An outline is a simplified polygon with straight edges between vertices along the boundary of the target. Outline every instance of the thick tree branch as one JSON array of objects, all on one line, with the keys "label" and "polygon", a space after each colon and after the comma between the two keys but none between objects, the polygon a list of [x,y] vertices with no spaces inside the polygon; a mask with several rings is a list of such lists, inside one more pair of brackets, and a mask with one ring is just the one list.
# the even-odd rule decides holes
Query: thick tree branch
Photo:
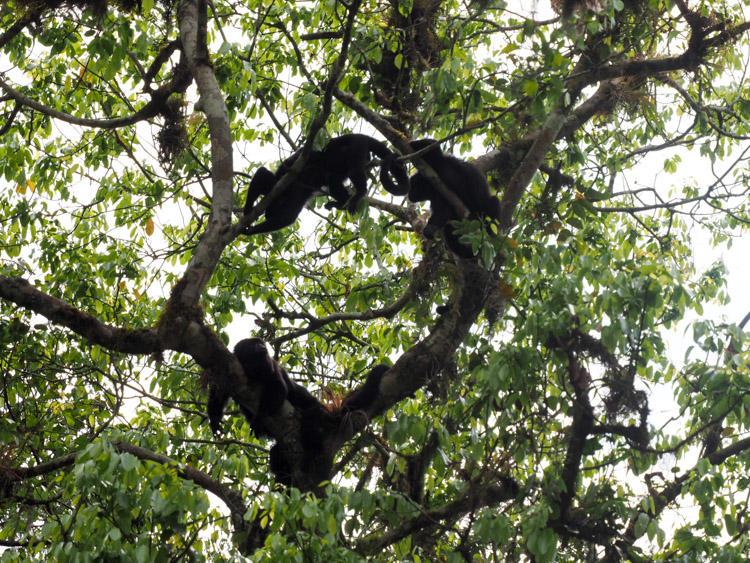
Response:
[{"label": "thick tree branch", "polygon": [[750,29],[750,21],[719,33],[711,38],[706,38],[711,29],[703,29],[704,22],[700,21],[691,25],[691,36],[686,51],[679,56],[655,59],[641,60],[631,60],[616,64],[591,68],[571,76],[568,82],[568,87],[580,89],[593,84],[617,78],[637,76],[653,76],[663,73],[687,70],[694,70],[704,63],[708,51],[723,46],[732,41]]},{"label": "thick tree branch", "polygon": [[447,520],[454,520],[480,508],[492,506],[514,499],[519,489],[518,484],[510,478],[501,478],[497,482],[489,483],[478,480],[470,483],[460,497],[438,509],[423,513],[416,517],[384,533],[361,539],[355,545],[355,551],[361,554],[375,554],[415,532],[424,528],[434,526],[438,523]]},{"label": "thick tree branch", "polygon": [[11,278],[0,275],[0,297],[41,315],[53,322],[65,327],[97,344],[118,352],[134,354],[150,354],[160,351],[161,347],[156,331],[152,329],[127,329],[113,327],[102,322],[91,314],[83,312],[57,298],[39,291],[22,278]]},{"label": "thick tree branch", "polygon": [[724,462],[729,458],[737,455],[750,449],[750,438],[745,438],[747,439],[740,440],[726,447],[711,454],[707,458],[712,465],[718,465]]},{"label": "thick tree branch", "polygon": [[[501,232],[508,232],[513,225],[513,215],[524,192],[530,183],[558,136],[567,116],[566,104],[561,101],[555,110],[551,112],[535,140],[519,166],[514,173],[505,190],[501,202],[501,215],[499,224]],[[571,92],[571,98],[575,97]]]},{"label": "thick tree branch", "polygon": [[232,217],[233,195],[233,144],[227,107],[209,59],[207,44],[207,9],[205,0],[186,0],[179,3],[178,20],[183,51],[189,68],[198,88],[201,106],[207,119],[211,141],[211,170],[213,191],[211,209],[205,230],[188,266],[181,283],[173,292],[172,304],[177,307],[195,307],[219,260],[223,249],[234,237],[227,236]]},{"label": "thick tree branch", "polygon": [[464,261],[459,264],[457,274],[460,279],[455,282],[451,300],[455,300],[454,314],[447,314],[440,316],[429,335],[403,354],[384,376],[381,382],[377,398],[371,406],[364,411],[365,416],[350,417],[350,423],[337,430],[334,438],[336,450],[352,437],[366,427],[369,421],[397,403],[413,394],[450,363],[459,345],[463,342],[485,304],[487,297],[495,286],[492,279],[493,274],[472,261]]},{"label": "thick tree branch", "polygon": [[4,47],[15,37],[24,30],[27,26],[38,18],[40,14],[45,10],[41,3],[39,6],[33,8],[28,12],[24,14],[0,36],[0,50]]},{"label": "thick tree branch", "polygon": [[555,518],[550,521],[550,525],[559,532],[565,531],[571,504],[576,495],[579,474],[584,453],[584,449],[594,424],[594,417],[593,410],[585,385],[582,384],[583,369],[575,352],[565,340],[557,338],[556,342],[566,355],[568,359],[568,375],[571,386],[574,391],[574,401],[571,407],[573,421],[567,435],[567,450],[561,474],[563,486],[558,495],[558,503],[559,509]]},{"label": "thick tree branch", "polygon": [[557,135],[558,140],[566,137],[574,133],[592,118],[596,115],[610,113],[615,107],[617,98],[614,95],[618,87],[610,81],[606,81],[599,85],[598,89],[568,115],[563,125],[560,129]]},{"label": "thick tree branch", "polygon": [[[154,79],[163,66],[171,57],[174,52],[181,48],[181,44],[179,40],[176,39],[171,41],[162,47],[147,71],[143,72],[142,77],[144,84],[144,90],[149,88],[150,84]],[[140,66],[140,62],[137,58],[133,57],[133,62]]]},{"label": "thick tree branch", "polygon": [[78,454],[76,453],[71,453],[31,467],[19,467],[4,469],[1,481],[12,483],[19,482],[24,480],[41,476],[54,472],[62,468],[73,465]]},{"label": "thick tree branch", "polygon": [[237,397],[251,404],[255,404],[260,394],[260,386],[249,384],[239,363],[227,349],[215,333],[189,314],[179,317],[164,315],[153,329],[130,329],[113,327],[61,300],[38,290],[21,278],[11,278],[0,275],[0,298],[43,316],[58,325],[65,327],[96,344],[113,351],[130,354],[153,354],[169,349],[189,354],[201,366],[222,372],[236,391]]},{"label": "thick tree branch", "polygon": [[21,104],[16,103],[13,109],[9,113],[7,118],[5,122],[0,129],[0,137],[3,137],[11,128],[15,119],[19,112],[22,107]]}]

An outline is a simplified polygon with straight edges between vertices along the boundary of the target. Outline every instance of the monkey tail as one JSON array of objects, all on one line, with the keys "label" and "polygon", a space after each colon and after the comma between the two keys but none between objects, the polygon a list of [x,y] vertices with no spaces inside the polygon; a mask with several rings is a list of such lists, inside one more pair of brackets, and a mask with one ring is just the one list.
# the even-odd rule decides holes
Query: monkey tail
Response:
[{"label": "monkey tail", "polygon": [[[410,187],[409,179],[405,166],[401,163],[395,160],[395,155],[392,154],[390,158],[384,159],[381,166],[380,179],[383,186],[388,192],[394,195],[403,196],[408,194]],[[391,179],[390,174],[396,179],[396,183]]]},{"label": "monkey tail", "polygon": [[[403,196],[408,194],[410,185],[408,175],[404,164],[396,160],[396,155],[383,143],[375,139],[370,139],[369,151],[382,159],[380,177],[381,183],[386,191],[394,195]],[[395,178],[395,182],[391,179],[391,175]]]},{"label": "monkey tail", "polygon": [[394,156],[394,153],[382,142],[376,139],[370,137],[369,140],[368,150],[373,154],[384,160]]}]

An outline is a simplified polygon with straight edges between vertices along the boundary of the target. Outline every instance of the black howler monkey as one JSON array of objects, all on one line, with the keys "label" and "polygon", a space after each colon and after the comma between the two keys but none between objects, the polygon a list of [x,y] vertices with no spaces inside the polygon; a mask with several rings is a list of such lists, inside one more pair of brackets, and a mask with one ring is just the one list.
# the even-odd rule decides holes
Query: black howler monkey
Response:
[{"label": "black howler monkey", "polygon": [[[437,145],[420,156],[435,172],[441,179],[446,188],[452,191],[464,204],[469,212],[469,218],[476,219],[484,217],[500,221],[500,201],[490,193],[485,177],[471,164],[445,153]],[[431,201],[431,215],[423,231],[424,237],[431,238],[442,228],[445,242],[448,248],[461,258],[474,258],[471,248],[459,242],[459,237],[449,222],[460,218],[453,207],[423,174],[418,172],[410,178],[409,200],[414,202]],[[411,143],[413,150],[418,151],[434,143],[433,139],[421,139]]]},{"label": "black howler monkey", "polygon": [[[239,408],[250,424],[252,430],[258,437],[272,437],[265,425],[266,418],[277,412],[287,399],[293,407],[302,411],[300,425],[300,441],[303,447],[305,467],[310,467],[321,453],[323,446],[324,426],[329,416],[327,409],[303,386],[291,380],[285,370],[269,355],[264,341],[259,338],[250,338],[238,342],[234,349],[234,353],[241,365],[247,378],[262,387],[258,410],[255,416],[241,404]],[[207,411],[212,431],[218,435],[221,431],[221,421],[224,409],[230,394],[212,385],[209,392]],[[277,444],[270,449],[269,466],[277,481],[287,486],[292,486],[292,471],[282,454]]]},{"label": "black howler monkey", "polygon": [[[361,134],[346,134],[330,140],[323,152],[323,165],[327,178],[327,184],[332,193],[340,193],[346,189],[343,183],[348,177],[355,191],[348,202],[348,211],[354,211],[360,201],[367,191],[367,165],[370,160],[371,153],[377,155],[381,160],[380,180],[385,190],[394,195],[407,195],[409,188],[409,179],[404,165],[396,160],[396,155],[383,143],[371,137]],[[338,198],[334,202],[326,203],[326,208],[343,208]],[[391,179],[390,174],[394,176],[396,183]]]},{"label": "black howler monkey", "polygon": [[[326,182],[326,178],[323,170],[320,165],[322,161],[322,153],[314,150],[310,155],[305,165],[298,175],[282,194],[272,201],[265,211],[265,221],[245,228],[244,233],[250,235],[276,231],[293,224],[307,203]],[[268,195],[276,184],[289,170],[299,156],[299,151],[283,161],[282,165],[273,173],[264,167],[257,169],[248,188],[245,205],[243,211],[244,215],[249,215],[258,197]],[[340,199],[343,205],[349,197],[348,191],[344,190],[343,194],[330,193],[334,198]]]},{"label": "black howler monkey", "polygon": [[[406,195],[409,190],[409,179],[404,165],[396,160],[396,155],[383,143],[366,135],[358,134],[347,134],[330,140],[322,151],[313,151],[299,174],[286,190],[269,205],[265,212],[265,221],[249,227],[244,232],[249,235],[270,232],[289,226],[295,221],[309,200],[324,186],[328,186],[332,200],[324,207],[354,210],[367,191],[367,167],[371,152],[381,159],[381,183],[386,190],[395,195]],[[299,150],[284,161],[275,174],[263,167],[257,170],[248,188],[244,211],[245,216],[250,213],[257,199],[262,195],[268,195],[274,186],[291,167],[299,156]],[[347,178],[351,181],[355,193],[351,194],[344,183]],[[392,174],[396,183],[391,178]]]},{"label": "black howler monkey", "polygon": [[[280,409],[286,399],[295,407],[304,411],[308,409],[324,409],[323,405],[304,387],[291,380],[285,370],[269,355],[264,341],[260,337],[241,340],[234,348],[234,353],[242,366],[246,377],[262,387],[258,410],[255,415],[240,404],[240,410],[249,422],[254,433],[258,436],[270,437],[270,433],[265,426],[264,421]],[[230,396],[226,391],[211,385],[207,406],[207,412],[212,431],[216,434],[221,433],[221,422],[224,408]]]}]

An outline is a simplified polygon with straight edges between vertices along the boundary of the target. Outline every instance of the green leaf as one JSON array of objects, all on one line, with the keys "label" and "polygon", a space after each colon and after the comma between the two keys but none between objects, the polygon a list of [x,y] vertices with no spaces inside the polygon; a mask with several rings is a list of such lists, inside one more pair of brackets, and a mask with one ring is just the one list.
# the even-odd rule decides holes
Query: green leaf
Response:
[{"label": "green leaf", "polygon": [[124,470],[127,471],[131,471],[139,466],[139,461],[136,457],[131,454],[127,453],[120,454],[120,461]]},{"label": "green leaf", "polygon": [[634,531],[635,538],[641,537],[645,532],[651,520],[647,514],[641,512],[636,519]]}]

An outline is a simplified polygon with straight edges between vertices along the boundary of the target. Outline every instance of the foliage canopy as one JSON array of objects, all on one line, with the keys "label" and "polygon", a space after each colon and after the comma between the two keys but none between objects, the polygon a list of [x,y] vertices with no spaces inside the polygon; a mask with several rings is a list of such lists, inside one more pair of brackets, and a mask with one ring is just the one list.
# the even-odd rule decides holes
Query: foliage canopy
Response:
[{"label": "foliage canopy", "polygon": [[[248,556],[262,561],[697,560],[744,561],[748,556],[747,480],[750,473],[750,376],[743,327],[701,317],[706,303],[727,301],[724,266],[695,270],[689,236],[699,223],[716,246],[729,244],[748,227],[748,1],[642,0],[556,1],[548,19],[500,0],[335,1],[322,2],[166,0],[7,0],[0,8],[0,164],[4,181],[0,190],[0,543],[3,561],[50,560],[98,561],[238,560]],[[468,219],[457,226],[478,259],[462,261],[421,236],[427,207],[384,194],[372,172],[371,191],[355,212],[324,209],[325,197],[315,198],[293,227],[249,238],[240,234],[265,208],[242,217],[245,190],[259,165],[272,169],[297,149],[305,155],[346,131],[386,138],[409,166],[431,174],[408,141],[430,137],[486,174],[503,207],[495,237]],[[260,335],[293,378],[315,392],[335,413],[375,363],[391,363],[373,408],[347,417],[325,437],[332,464],[312,470],[301,461],[300,414],[287,404],[267,424],[294,475],[295,489],[278,487],[268,469],[268,441],[254,438],[245,419],[233,410],[220,437],[212,437],[205,416],[205,382],[231,389],[235,402],[256,413],[261,389],[247,380],[230,350],[236,340]],[[672,357],[664,338],[684,318],[696,318],[686,361]],[[269,197],[283,197],[285,178]]]}]

